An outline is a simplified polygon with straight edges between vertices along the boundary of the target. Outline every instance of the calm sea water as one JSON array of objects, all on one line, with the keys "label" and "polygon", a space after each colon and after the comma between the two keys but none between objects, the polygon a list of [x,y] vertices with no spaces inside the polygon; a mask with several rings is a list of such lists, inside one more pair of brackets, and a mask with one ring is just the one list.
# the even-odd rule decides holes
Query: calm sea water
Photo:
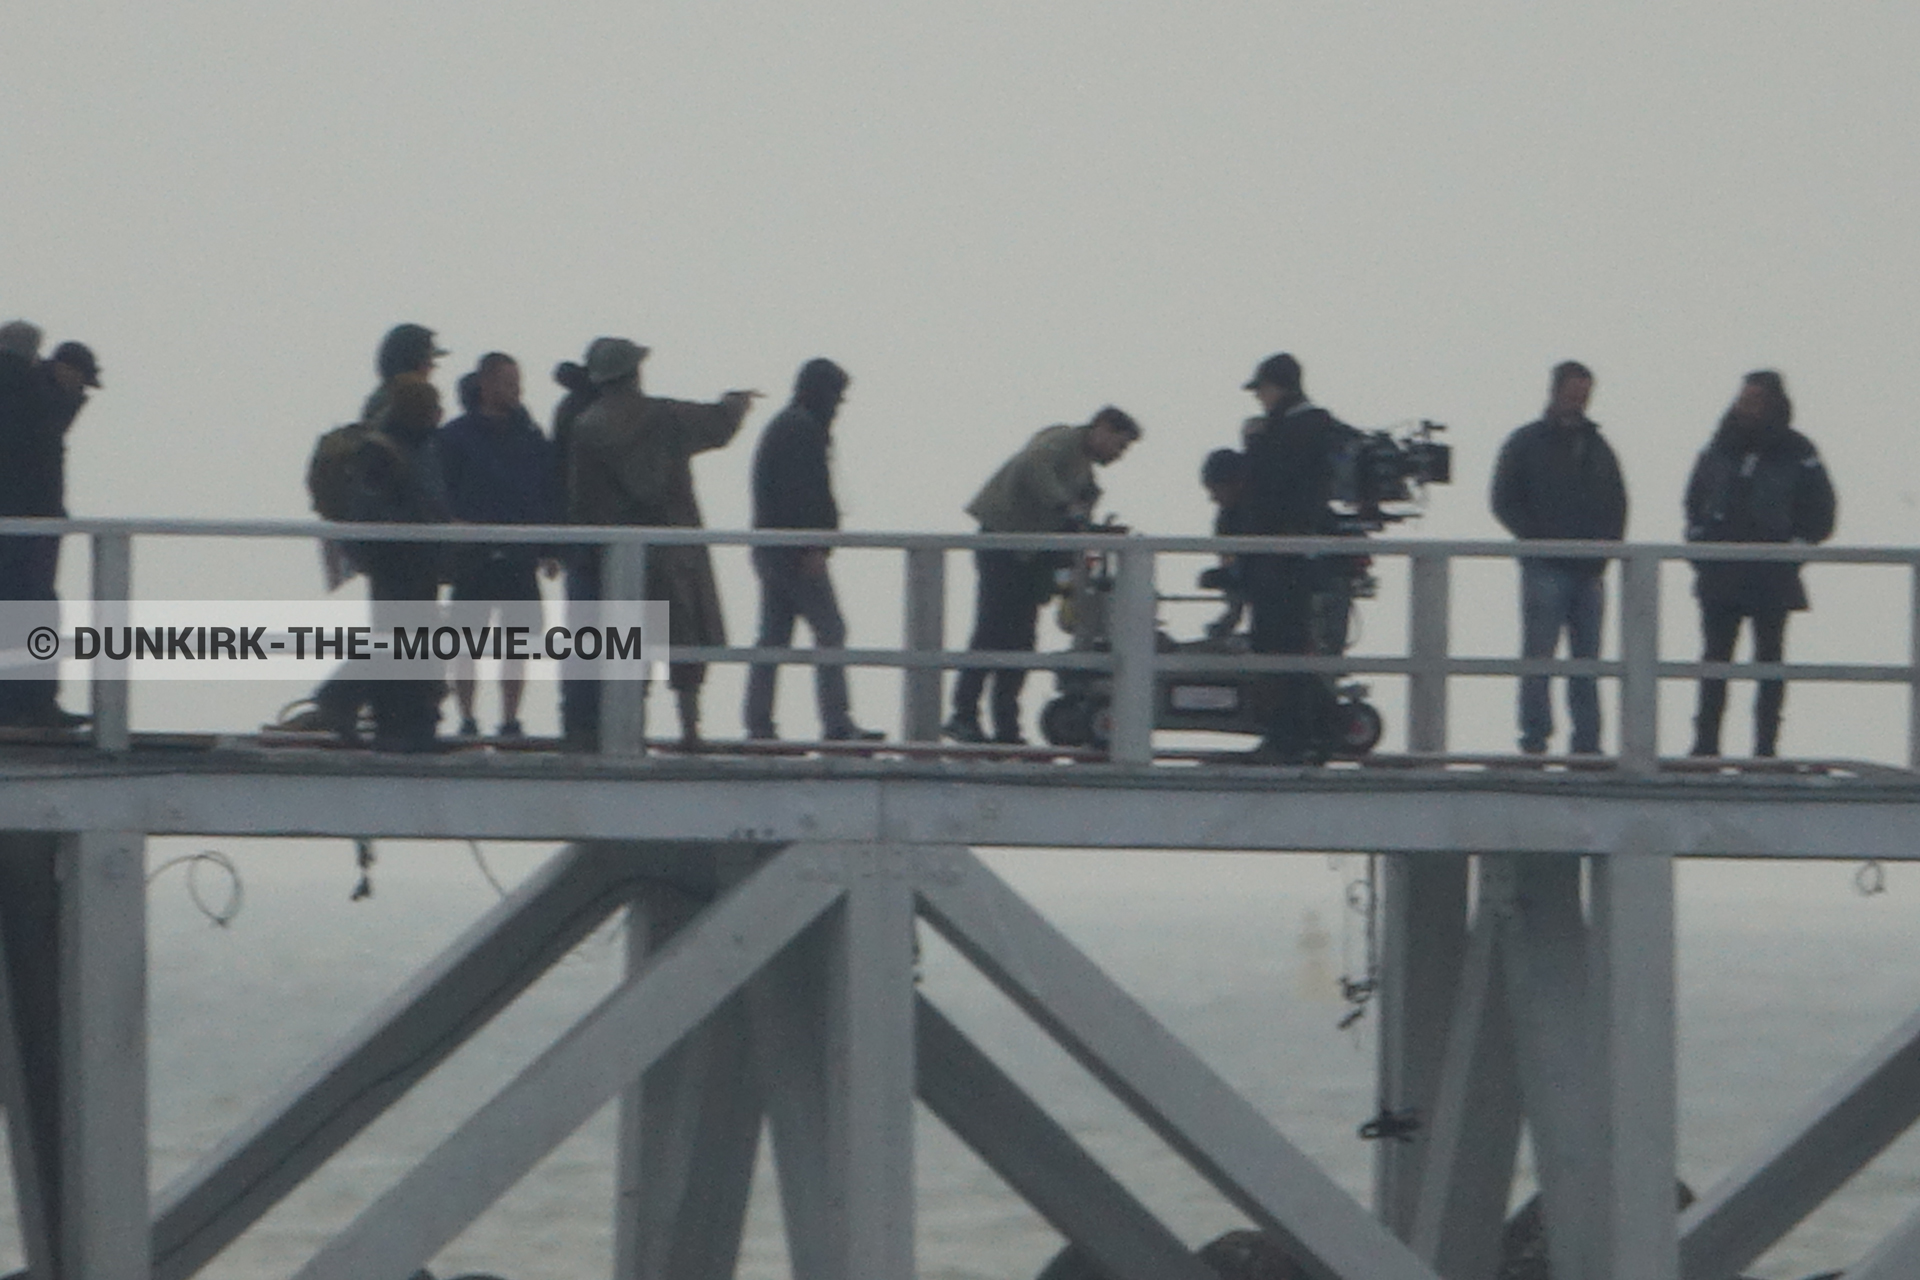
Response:
[{"label": "calm sea water", "polygon": [[[1334,977],[1362,960],[1360,923],[1343,906],[1343,890],[1363,864],[1322,858],[1058,853],[994,854],[994,864],[1343,1185],[1364,1195],[1371,1153],[1353,1130],[1372,1110],[1371,1016],[1342,1032]],[[153,883],[152,967],[154,1184],[178,1174],[488,906],[495,895],[464,845],[384,844],[370,900],[351,904],[352,851],[338,842],[224,847],[242,866],[247,901],[231,927],[215,929],[193,907],[179,869]],[[1830,1078],[1920,1003],[1920,959],[1911,925],[1920,869],[1891,868],[1885,895],[1859,896],[1850,866],[1690,865],[1681,873],[1681,1174],[1702,1189],[1782,1124]],[[283,1277],[618,980],[621,940],[604,930],[209,1268],[210,1278]],[[1197,1243],[1241,1224],[1240,1217],[931,934],[924,941],[924,988],[1183,1236]],[[611,1256],[611,1115],[601,1115],[561,1147],[432,1265],[442,1277],[479,1269],[517,1280],[605,1276]],[[1023,1280],[1036,1274],[1061,1242],[937,1123],[925,1119],[919,1144],[921,1274],[929,1280]],[[1752,1272],[1788,1280],[1854,1260],[1920,1202],[1920,1143],[1902,1141]],[[758,1280],[786,1277],[777,1205],[763,1160],[740,1274]],[[491,868],[509,884],[538,863],[538,852],[495,845],[485,851]],[[0,1223],[0,1263],[18,1257],[11,1222]],[[200,846],[156,841],[152,862]],[[202,876],[207,898],[225,896],[219,876]]]}]

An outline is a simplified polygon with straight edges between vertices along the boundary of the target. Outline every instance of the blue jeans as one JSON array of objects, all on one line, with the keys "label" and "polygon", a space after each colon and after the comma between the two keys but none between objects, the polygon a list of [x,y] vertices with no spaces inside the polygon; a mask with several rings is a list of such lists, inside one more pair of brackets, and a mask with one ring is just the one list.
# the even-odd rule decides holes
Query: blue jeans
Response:
[{"label": "blue jeans", "polygon": [[[761,610],[757,647],[790,648],[796,620],[804,619],[812,631],[816,649],[837,649],[845,647],[846,629],[831,579],[823,566],[818,573],[807,572],[797,548],[755,547],[750,556],[761,586]],[[823,732],[830,738],[852,731],[846,670],[840,665],[818,665],[814,670],[816,701]],[[773,713],[778,666],[758,663],[749,669],[743,717],[749,735],[772,738],[775,732]]]},{"label": "blue jeans", "polygon": [[[1563,630],[1568,636],[1568,657],[1585,660],[1599,657],[1604,606],[1603,574],[1584,567],[1569,567],[1549,562],[1523,562],[1520,570],[1524,658],[1550,658],[1555,656]],[[1522,751],[1543,752],[1554,728],[1547,675],[1521,677],[1518,708]],[[1575,753],[1599,752],[1600,718],[1596,680],[1590,676],[1567,677],[1568,712],[1572,727],[1570,750]]]}]

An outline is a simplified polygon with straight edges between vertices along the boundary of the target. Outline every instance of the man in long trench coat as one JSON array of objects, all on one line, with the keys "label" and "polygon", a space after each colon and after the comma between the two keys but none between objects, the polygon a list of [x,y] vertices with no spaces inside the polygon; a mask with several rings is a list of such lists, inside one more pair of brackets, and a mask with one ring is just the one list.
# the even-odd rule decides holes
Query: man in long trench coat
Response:
[{"label": "man in long trench coat", "polygon": [[[640,390],[640,367],[649,350],[623,338],[597,340],[591,351],[587,372],[601,394],[572,426],[568,476],[569,516],[577,524],[699,528],[703,522],[692,485],[691,456],[729,444],[738,432],[755,393],[731,390],[715,403],[696,403],[652,397]],[[703,546],[650,547],[645,560],[649,598],[666,600],[669,608],[669,643],[673,646],[722,646],[728,643],[709,551]],[[674,663],[670,670],[685,745],[699,744],[700,690],[705,678],[705,663]]]}]

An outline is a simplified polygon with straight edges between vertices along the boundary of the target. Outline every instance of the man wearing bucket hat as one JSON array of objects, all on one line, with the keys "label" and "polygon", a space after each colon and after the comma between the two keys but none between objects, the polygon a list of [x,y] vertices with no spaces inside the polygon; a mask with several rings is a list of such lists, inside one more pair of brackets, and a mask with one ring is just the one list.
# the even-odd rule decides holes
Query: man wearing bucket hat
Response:
[{"label": "man wearing bucket hat", "polygon": [[[697,453],[724,447],[736,436],[756,392],[731,390],[714,403],[696,403],[648,396],[641,388],[640,369],[649,349],[624,338],[602,338],[589,349],[586,371],[600,395],[574,422],[569,441],[568,473],[569,514],[575,524],[700,528],[703,522],[693,486],[691,459]],[[670,646],[725,646],[724,621],[710,557],[703,546],[649,547],[645,564],[650,597],[668,602]],[[700,745],[700,691],[705,679],[705,663],[673,663],[669,680],[675,691],[683,746]]]}]

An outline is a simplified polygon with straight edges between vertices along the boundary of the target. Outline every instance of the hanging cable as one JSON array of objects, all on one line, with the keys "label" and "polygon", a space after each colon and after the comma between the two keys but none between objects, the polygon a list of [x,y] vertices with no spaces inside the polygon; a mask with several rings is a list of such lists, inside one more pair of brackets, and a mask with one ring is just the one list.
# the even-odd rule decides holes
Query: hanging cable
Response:
[{"label": "hanging cable", "polygon": [[[175,857],[160,864],[147,875],[146,883],[150,886],[164,873],[176,867],[186,866],[186,881],[188,896],[196,908],[215,926],[225,928],[238,916],[244,901],[244,885],[237,867],[228,856],[218,850],[205,850]],[[225,901],[217,908],[211,905],[205,895],[200,878],[202,868],[210,864],[228,877]]]},{"label": "hanging cable", "polygon": [[483,876],[501,899],[505,899],[508,895],[507,889],[497,877],[487,861],[478,840],[469,839],[467,843],[473,860]]},{"label": "hanging cable", "polygon": [[[1379,964],[1377,926],[1378,884],[1378,858],[1370,854],[1367,858],[1365,877],[1349,881],[1345,890],[1346,914],[1343,927],[1343,961],[1346,969],[1340,980],[1342,995],[1350,1008],[1337,1024],[1339,1029],[1348,1029],[1364,1016],[1368,1004],[1378,987]],[[1351,943],[1352,926],[1355,916],[1361,920],[1363,932],[1363,968],[1361,976],[1355,977]]]},{"label": "hanging cable", "polygon": [[354,841],[356,864],[359,874],[357,882],[350,895],[350,901],[357,902],[371,898],[374,892],[371,877],[371,871],[376,861],[374,842],[371,837],[357,837]]}]

